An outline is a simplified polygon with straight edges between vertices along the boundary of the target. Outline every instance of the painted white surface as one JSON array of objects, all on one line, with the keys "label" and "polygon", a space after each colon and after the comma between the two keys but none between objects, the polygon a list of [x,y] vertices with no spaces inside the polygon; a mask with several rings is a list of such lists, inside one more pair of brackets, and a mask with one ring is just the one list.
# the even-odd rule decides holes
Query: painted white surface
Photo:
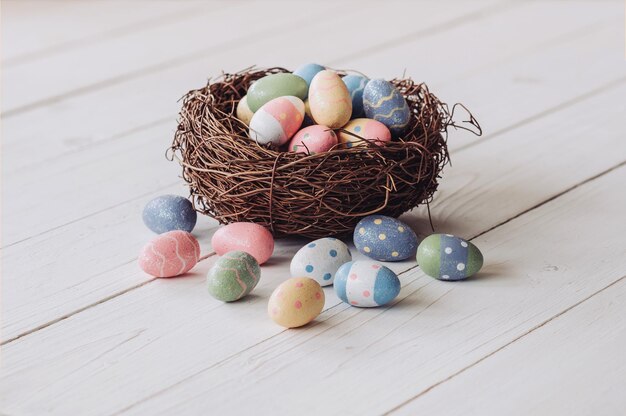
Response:
[{"label": "painted white surface", "polygon": [[[622,187],[626,180],[623,116],[626,112],[626,64],[623,57],[623,4],[618,1],[534,2],[475,1],[419,2],[304,2],[291,14],[273,12],[283,2],[123,2],[15,2],[3,2],[2,143],[2,372],[0,404],[1,414],[118,414],[294,413],[375,414],[393,411],[409,414],[587,414],[590,409],[605,415],[623,407],[625,355],[618,352],[624,323],[618,313],[624,285],[616,282],[626,274]],[[171,139],[180,95],[223,70],[237,70],[251,64],[293,66],[311,60],[387,78],[406,73],[426,82],[444,101],[463,101],[475,112],[487,134],[479,139],[451,132],[452,166],[447,168],[431,209],[438,230],[474,237],[488,260],[479,278],[453,285],[424,277],[412,260],[391,265],[401,276],[403,290],[395,306],[367,311],[346,306],[327,288],[326,308],[316,324],[301,330],[281,330],[265,316],[266,301],[274,287],[289,275],[289,259],[306,240],[282,240],[252,297],[226,306],[207,296],[202,279],[214,259],[204,261],[190,277],[157,281],[141,273],[135,263],[136,253],[151,236],[139,219],[143,203],[162,192],[185,194],[176,165],[164,160],[163,153]],[[249,11],[241,22],[263,19],[264,27],[242,23],[234,43],[224,37],[224,15],[238,9]],[[196,231],[205,253],[217,223],[203,217]],[[423,235],[429,232],[424,208],[403,217]],[[541,384],[531,382],[542,370],[550,373]],[[379,18],[379,31],[368,30],[367,21]],[[566,353],[586,339],[590,348]],[[595,338],[609,332],[614,343]],[[398,13],[392,6],[408,8],[413,13]],[[536,356],[531,366],[519,363]],[[214,17],[220,24],[202,25]],[[589,324],[577,331],[580,319]],[[594,394],[581,394],[590,385]]]}]

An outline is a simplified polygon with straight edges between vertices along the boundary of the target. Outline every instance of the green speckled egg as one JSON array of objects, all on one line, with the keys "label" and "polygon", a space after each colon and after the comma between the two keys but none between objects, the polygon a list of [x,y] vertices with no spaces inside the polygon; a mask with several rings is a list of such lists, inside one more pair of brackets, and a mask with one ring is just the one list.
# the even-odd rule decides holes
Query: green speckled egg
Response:
[{"label": "green speckled egg", "polygon": [[250,110],[254,113],[265,104],[273,99],[284,96],[294,96],[304,100],[308,93],[308,86],[306,81],[302,78],[296,75],[289,73],[281,73],[268,75],[260,79],[250,86],[247,95],[247,102]]},{"label": "green speckled egg", "polygon": [[208,291],[216,299],[226,302],[236,301],[250,293],[258,283],[260,278],[260,266],[254,257],[247,253],[242,251],[230,251],[221,256],[208,272],[207,279]]},{"label": "green speckled egg", "polygon": [[448,234],[433,234],[424,239],[420,244],[417,250],[417,261],[420,268],[429,276],[442,280],[454,281],[464,279],[477,273],[481,268],[483,264],[483,256],[480,250],[473,244],[461,238]]}]

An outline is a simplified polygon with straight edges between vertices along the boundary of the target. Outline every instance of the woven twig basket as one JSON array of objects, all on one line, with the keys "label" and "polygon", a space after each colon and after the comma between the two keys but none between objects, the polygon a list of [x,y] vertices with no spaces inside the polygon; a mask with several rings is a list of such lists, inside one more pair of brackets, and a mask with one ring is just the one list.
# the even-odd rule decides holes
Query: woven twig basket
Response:
[{"label": "woven twig basket", "polygon": [[289,71],[282,68],[260,69],[251,68],[235,74],[224,74],[203,88],[191,91],[184,96],[177,132],[167,157],[179,160],[183,170],[182,176],[188,184],[195,209],[224,223],[243,221],[254,222],[265,226],[276,236],[297,235],[312,238],[348,235],[362,217],[376,213],[396,217],[420,204],[429,202],[438,186],[439,173],[448,161],[446,134],[448,126],[453,125],[451,113],[423,84],[416,84],[410,79],[395,79],[391,81],[405,97],[412,111],[410,126],[404,135],[383,146],[370,145],[345,149],[337,146],[330,151],[312,155],[290,152],[258,144],[248,136],[248,127],[235,117],[237,103],[245,94],[251,82],[269,74]]}]

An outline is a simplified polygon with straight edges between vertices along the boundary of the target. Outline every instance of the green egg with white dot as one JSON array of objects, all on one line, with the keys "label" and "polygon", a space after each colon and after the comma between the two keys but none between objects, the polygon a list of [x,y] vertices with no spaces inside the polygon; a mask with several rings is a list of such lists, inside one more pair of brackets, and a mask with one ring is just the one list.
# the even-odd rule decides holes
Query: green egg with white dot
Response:
[{"label": "green egg with white dot", "polygon": [[290,266],[290,272],[292,277],[308,277],[314,279],[322,286],[327,286],[333,284],[335,274],[342,265],[352,260],[352,255],[347,245],[339,239],[329,237],[316,240],[311,242],[299,249],[292,259]]},{"label": "green egg with white dot", "polygon": [[455,281],[462,280],[476,274],[482,267],[484,259],[480,250],[472,243],[459,237],[449,234],[432,234],[424,239],[418,247],[416,257],[419,267],[428,275],[437,279],[447,281]]},{"label": "green egg with white dot", "polygon": [[207,285],[210,295],[219,300],[225,302],[232,302],[241,299],[250,293],[256,286],[260,279],[260,266],[256,259],[251,255],[242,251],[230,251],[221,256],[210,269],[207,275]]}]

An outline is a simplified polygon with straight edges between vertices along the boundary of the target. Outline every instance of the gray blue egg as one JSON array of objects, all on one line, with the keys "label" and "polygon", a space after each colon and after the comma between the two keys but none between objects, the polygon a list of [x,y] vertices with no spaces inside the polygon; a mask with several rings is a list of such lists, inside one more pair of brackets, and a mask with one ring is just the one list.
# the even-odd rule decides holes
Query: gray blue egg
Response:
[{"label": "gray blue egg", "polygon": [[362,118],[365,114],[363,104],[363,92],[367,83],[368,83],[369,79],[363,76],[357,75],[345,75],[342,79],[346,85],[350,94],[352,101],[352,119],[357,118]]},{"label": "gray blue egg", "polygon": [[163,195],[153,199],[146,204],[143,211],[143,220],[146,226],[155,233],[160,234],[174,230],[181,230],[191,232],[195,226],[197,219],[197,214],[189,200],[181,196],[175,195]]},{"label": "gray blue egg", "polygon": [[298,75],[306,81],[308,87],[310,87],[312,80],[317,73],[321,71],[326,69],[325,67],[318,64],[313,63],[309,63],[302,66],[296,69],[292,74]]},{"label": "gray blue egg", "polygon": [[400,292],[401,286],[400,282],[396,274],[388,268],[378,263],[367,260],[355,261],[346,263],[339,268],[335,275],[334,284],[334,288],[337,295],[342,301],[351,305],[359,307],[375,307],[387,304],[394,300]]},{"label": "gray blue egg", "polygon": [[335,274],[341,265],[352,260],[351,252],[346,244],[335,238],[321,238],[310,243],[301,248],[293,257],[290,266],[290,272],[292,277],[308,277],[317,281],[321,286],[325,286],[333,284],[333,279]]},{"label": "gray blue egg", "polygon": [[379,261],[399,261],[404,260],[415,255],[419,242],[416,234],[408,225],[394,218],[381,215],[372,215],[364,218],[356,225],[353,236],[353,240],[356,247],[362,254]]},{"label": "gray blue egg", "polygon": [[395,87],[388,81],[381,79],[376,79],[368,82],[363,92],[363,104],[365,113],[367,117],[379,121],[387,126],[395,137],[403,133],[409,125],[410,117],[410,109],[405,99]]}]

